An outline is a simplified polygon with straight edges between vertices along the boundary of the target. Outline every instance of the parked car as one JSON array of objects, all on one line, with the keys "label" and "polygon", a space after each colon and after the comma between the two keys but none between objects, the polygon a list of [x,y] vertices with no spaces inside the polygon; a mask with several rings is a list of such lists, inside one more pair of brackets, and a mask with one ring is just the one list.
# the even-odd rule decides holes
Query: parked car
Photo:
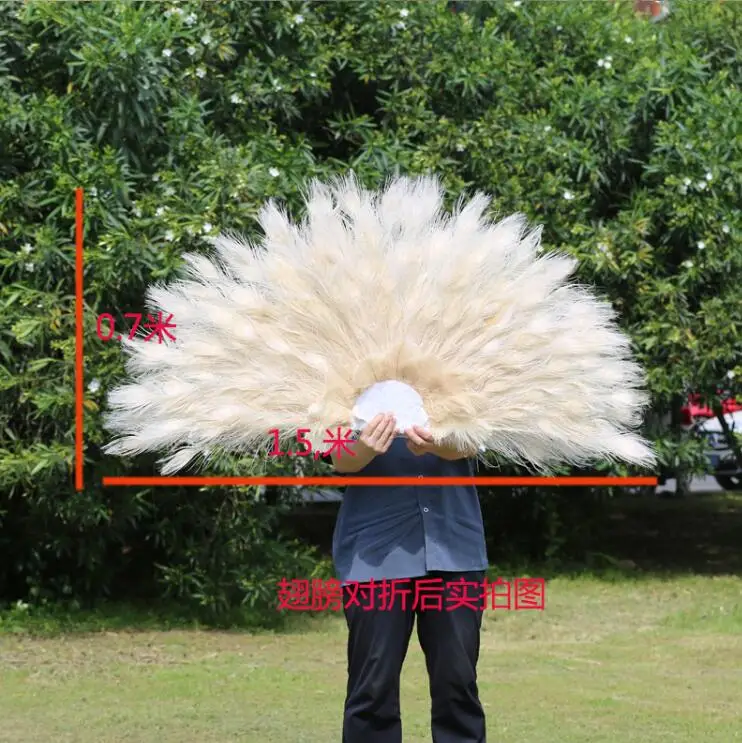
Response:
[{"label": "parked car", "polygon": [[[681,409],[682,423],[684,427],[689,428],[698,423],[699,418],[703,419],[714,418],[715,415],[712,409],[702,403],[701,396],[693,394],[689,396],[687,403]],[[742,410],[742,402],[730,397],[727,394],[722,401],[722,410],[725,415]]]},{"label": "parked car", "polygon": [[[724,433],[720,421],[715,417],[710,417],[698,423],[697,430],[699,434],[705,437],[708,443],[708,451],[707,456],[712,467],[714,476],[720,486],[726,490],[742,490],[742,470],[738,465]],[[733,434],[742,434],[742,409],[725,414],[724,418]]]}]

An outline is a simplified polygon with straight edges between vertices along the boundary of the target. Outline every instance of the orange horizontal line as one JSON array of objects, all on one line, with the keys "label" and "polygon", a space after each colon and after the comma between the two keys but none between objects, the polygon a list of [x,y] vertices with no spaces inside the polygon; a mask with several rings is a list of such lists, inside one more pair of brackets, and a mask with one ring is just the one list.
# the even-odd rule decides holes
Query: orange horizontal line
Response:
[{"label": "orange horizontal line", "polygon": [[187,477],[171,476],[135,477],[117,476],[102,478],[103,485],[107,487],[114,486],[245,486],[264,485],[301,486],[372,486],[468,485],[491,486],[542,486],[546,485],[595,487],[596,486],[657,486],[657,477],[385,477],[340,477],[336,476],[322,477]]}]

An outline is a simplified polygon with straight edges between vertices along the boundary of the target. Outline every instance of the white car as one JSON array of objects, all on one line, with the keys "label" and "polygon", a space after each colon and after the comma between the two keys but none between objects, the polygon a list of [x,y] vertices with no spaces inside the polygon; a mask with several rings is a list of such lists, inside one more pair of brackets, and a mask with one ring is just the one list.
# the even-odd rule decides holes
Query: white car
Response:
[{"label": "white car", "polygon": [[[727,442],[719,420],[714,417],[698,424],[697,430],[699,434],[706,437],[709,447],[707,455],[713,470],[714,477],[722,488],[726,490],[742,490],[742,471],[737,465],[732,451]],[[742,434],[742,410],[726,414],[724,417],[733,433]]]}]

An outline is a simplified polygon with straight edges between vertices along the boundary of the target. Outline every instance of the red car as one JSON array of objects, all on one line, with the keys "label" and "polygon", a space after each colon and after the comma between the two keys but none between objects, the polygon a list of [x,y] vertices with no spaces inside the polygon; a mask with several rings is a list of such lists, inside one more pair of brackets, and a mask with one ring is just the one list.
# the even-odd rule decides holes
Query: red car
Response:
[{"label": "red car", "polygon": [[[702,405],[701,396],[695,394],[689,396],[688,401],[685,406],[681,409],[681,415],[682,425],[686,426],[690,426],[700,418],[704,419],[716,417],[713,410],[706,406]],[[725,398],[722,402],[722,406],[723,414],[730,414],[742,410],[742,402],[731,398]]]}]

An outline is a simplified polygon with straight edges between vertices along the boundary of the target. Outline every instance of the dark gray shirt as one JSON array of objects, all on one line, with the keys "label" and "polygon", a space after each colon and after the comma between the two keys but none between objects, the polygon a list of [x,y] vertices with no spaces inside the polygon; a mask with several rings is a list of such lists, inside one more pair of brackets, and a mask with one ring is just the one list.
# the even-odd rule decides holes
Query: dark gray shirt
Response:
[{"label": "dark gray shirt", "polygon": [[[342,583],[419,577],[433,571],[477,571],[487,569],[487,558],[481,510],[475,485],[426,486],[348,486],[338,515],[333,538],[333,556],[337,577]],[[466,477],[474,475],[473,461],[466,459],[447,461],[433,455],[416,456],[407,448],[405,437],[397,437],[384,455],[378,455],[362,471],[342,476],[387,477]]]}]

